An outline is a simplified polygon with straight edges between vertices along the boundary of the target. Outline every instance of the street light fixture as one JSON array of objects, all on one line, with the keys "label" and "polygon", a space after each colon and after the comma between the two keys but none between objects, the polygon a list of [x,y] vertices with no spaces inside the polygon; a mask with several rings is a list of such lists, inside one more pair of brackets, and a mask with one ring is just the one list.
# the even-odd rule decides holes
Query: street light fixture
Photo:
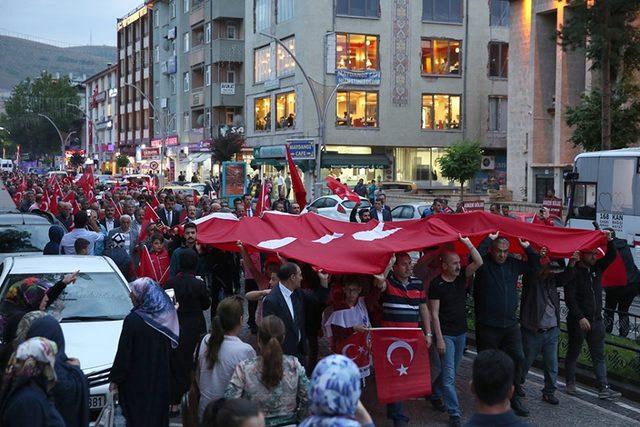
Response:
[{"label": "street light fixture", "polygon": [[41,113],[37,113],[37,115],[45,119],[50,122],[57,132],[60,140],[61,146],[61,157],[60,170],[63,170],[64,165],[65,151],[65,144],[66,142],[62,135],[61,131],[58,127],[50,117],[46,115]]},{"label": "street light fixture", "polygon": [[[96,129],[96,125],[94,120],[88,116],[86,112],[76,105],[71,103],[68,103],[65,105],[75,108],[82,113],[84,117],[90,121],[92,126],[93,131],[94,133]],[[102,164],[104,160],[103,159],[100,145],[98,145],[98,151],[100,162],[100,164]],[[86,154],[89,155],[89,146],[90,142],[93,146],[94,141],[87,141]]]}]

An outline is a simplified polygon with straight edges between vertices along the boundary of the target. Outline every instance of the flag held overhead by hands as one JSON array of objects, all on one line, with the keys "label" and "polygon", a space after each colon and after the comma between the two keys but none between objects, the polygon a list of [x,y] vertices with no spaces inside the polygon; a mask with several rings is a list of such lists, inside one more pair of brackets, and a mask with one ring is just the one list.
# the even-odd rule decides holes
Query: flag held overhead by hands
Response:
[{"label": "flag held overhead by hands", "polygon": [[372,341],[372,352],[375,370],[378,399],[380,403],[388,403],[401,401],[413,398],[424,397],[432,394],[431,386],[429,352],[422,330],[418,328],[378,328],[371,331]]},{"label": "flag held overhead by hands", "polygon": [[331,176],[327,176],[325,179],[328,187],[334,194],[343,199],[347,199],[358,203],[361,201],[360,197],[347,186]]},{"label": "flag held overhead by hands", "polygon": [[292,185],[293,190],[296,200],[300,207],[300,209],[304,209],[306,205],[306,191],[304,186],[290,152],[289,146],[287,144],[286,151],[287,159]]}]

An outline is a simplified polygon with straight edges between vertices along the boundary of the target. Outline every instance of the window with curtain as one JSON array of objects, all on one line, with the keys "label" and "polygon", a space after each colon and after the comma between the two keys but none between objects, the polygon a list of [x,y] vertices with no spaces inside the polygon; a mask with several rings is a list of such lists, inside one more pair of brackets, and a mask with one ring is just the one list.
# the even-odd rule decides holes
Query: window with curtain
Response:
[{"label": "window with curtain", "polygon": [[[276,71],[277,77],[281,77],[290,75],[294,74],[296,65],[295,62],[291,56],[280,44],[276,44]],[[289,38],[282,40],[285,46],[295,55],[295,37],[289,37]]]},{"label": "window with curtain", "polygon": [[271,25],[271,0],[255,0],[254,5],[254,32],[259,32],[267,28]]},{"label": "window with curtain", "polygon": [[295,111],[296,95],[294,91],[276,95],[276,130],[283,130],[295,128],[295,123],[296,115]]},{"label": "window with curtain", "polygon": [[190,89],[190,73],[188,72],[184,72],[183,77],[183,90],[184,92],[188,92]]},{"label": "window with curtain", "polygon": [[508,98],[501,96],[489,96],[489,125],[488,130],[492,132],[507,132]]},{"label": "window with curtain", "polygon": [[422,17],[423,21],[449,22],[456,23],[462,23],[462,10],[463,0],[423,0],[422,3],[423,8]]},{"label": "window with curtain", "polygon": [[461,56],[461,41],[457,40],[435,39],[421,39],[421,70],[422,74],[455,75],[461,75],[461,70],[460,60]]},{"label": "window with curtain", "polygon": [[508,60],[509,44],[502,42],[489,42],[489,77],[508,78]]},{"label": "window with curtain", "polygon": [[460,95],[435,94],[422,94],[421,128],[432,130],[445,130],[460,129],[461,117],[461,99]]},{"label": "window with curtain", "polygon": [[509,0],[490,0],[490,26],[509,26],[510,22],[509,7]]},{"label": "window with curtain", "polygon": [[277,0],[276,8],[277,6],[276,22],[279,23],[292,19],[294,15],[294,0]]},{"label": "window with curtain", "polygon": [[373,35],[342,33],[336,34],[336,69],[345,69],[358,71],[375,70],[379,70],[379,54],[378,50],[379,44],[379,36]]},{"label": "window with curtain", "polygon": [[370,91],[339,91],[336,95],[336,126],[361,127],[379,127],[378,114],[378,92]]},{"label": "window with curtain", "polygon": [[273,79],[272,73],[271,60],[271,44],[263,47],[255,49],[254,52],[254,83],[258,83]]},{"label": "window with curtain", "polygon": [[271,100],[270,95],[266,97],[256,98],[255,101],[255,111],[254,122],[256,131],[269,131],[271,128]]},{"label": "window with curtain", "polygon": [[376,18],[380,17],[380,7],[379,0],[336,0],[336,14],[339,15],[355,16],[360,17],[374,17]]}]

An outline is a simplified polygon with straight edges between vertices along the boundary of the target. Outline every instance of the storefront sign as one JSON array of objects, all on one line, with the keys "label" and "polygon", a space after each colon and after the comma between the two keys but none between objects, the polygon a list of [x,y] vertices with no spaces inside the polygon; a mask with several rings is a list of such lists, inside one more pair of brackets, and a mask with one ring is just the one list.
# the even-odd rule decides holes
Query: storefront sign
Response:
[{"label": "storefront sign", "polygon": [[555,198],[545,198],[543,201],[543,207],[549,209],[550,215],[555,216],[562,219],[562,211],[563,209],[562,200],[554,197]]},{"label": "storefront sign", "polygon": [[117,96],[118,92],[118,89],[116,88],[111,88],[110,90],[109,88],[108,94],[109,98],[113,98]]},{"label": "storefront sign", "polygon": [[463,201],[463,208],[465,212],[480,211],[484,211],[485,209],[485,204],[483,200],[466,200],[468,201]]},{"label": "storefront sign", "polygon": [[160,148],[146,148],[141,150],[141,159],[147,159],[156,158],[160,156]]},{"label": "storefront sign", "polygon": [[220,88],[220,93],[223,95],[235,95],[235,83],[221,83]]},{"label": "storefront sign", "polygon": [[315,159],[316,155],[315,150],[315,143],[313,139],[291,139],[287,141],[291,155],[294,160],[311,160]]},{"label": "storefront sign", "polygon": [[113,124],[111,120],[107,120],[105,121],[104,121],[96,123],[96,130],[111,129]]},{"label": "storefront sign", "polygon": [[243,162],[223,162],[222,167],[222,196],[225,197],[243,196],[245,192],[245,176],[247,164]]},{"label": "storefront sign", "polygon": [[[179,144],[177,135],[172,135],[174,136],[168,136],[166,139],[166,146],[175,146]],[[162,139],[152,139],[150,143],[151,147],[162,147]]]},{"label": "storefront sign", "polygon": [[254,158],[261,158],[266,159],[270,158],[275,159],[282,159],[286,158],[286,149],[284,145],[273,145],[275,146],[270,146],[254,147]]},{"label": "storefront sign", "polygon": [[376,70],[368,71],[355,71],[342,69],[338,69],[336,72],[336,82],[339,84],[364,85],[380,85],[381,79],[381,75],[380,71]]}]

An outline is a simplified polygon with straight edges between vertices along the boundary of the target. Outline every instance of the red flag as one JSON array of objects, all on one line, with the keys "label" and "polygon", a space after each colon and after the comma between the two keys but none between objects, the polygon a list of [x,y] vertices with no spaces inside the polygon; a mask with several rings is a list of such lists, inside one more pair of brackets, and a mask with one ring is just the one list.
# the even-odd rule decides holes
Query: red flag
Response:
[{"label": "red flag", "polygon": [[297,202],[300,206],[300,209],[304,209],[306,205],[306,191],[303,183],[298,172],[298,169],[293,161],[288,145],[286,151],[289,170],[292,182],[292,186],[295,197]]},{"label": "red flag", "polygon": [[372,330],[372,351],[375,369],[378,399],[380,403],[388,403],[401,401],[413,398],[424,397],[431,394],[431,387],[429,353],[422,330],[409,328],[378,328]]},{"label": "red flag", "polygon": [[141,251],[139,264],[137,274],[138,272],[138,277],[149,277],[159,283],[164,284],[168,278],[169,266],[170,267],[168,253],[164,252],[158,255],[154,254],[157,258],[155,263],[147,247],[143,245]]},{"label": "red flag", "polygon": [[347,186],[348,185],[343,184],[331,176],[327,176],[325,179],[330,190],[336,195],[343,199],[347,199],[353,201],[357,203],[361,201],[360,197]]},{"label": "red flag", "polygon": [[359,332],[353,334],[347,338],[342,340],[337,340],[334,344],[334,349],[336,353],[339,353],[349,358],[362,370],[368,371],[371,363],[371,357],[369,349],[368,338],[369,334],[364,332]]},{"label": "red flag", "polygon": [[271,189],[271,185],[266,182],[262,182],[259,198],[256,205],[256,211],[254,216],[261,216],[262,212],[271,208],[271,202],[270,197]]},{"label": "red flag", "polygon": [[158,199],[156,195],[154,193],[150,204],[153,207],[151,208],[157,209],[159,205],[160,204]]},{"label": "red flag", "polygon": [[74,192],[71,191],[65,195],[62,199],[63,202],[69,202],[74,201],[76,200],[76,196]]},{"label": "red flag", "polygon": [[114,207],[115,213],[115,218],[120,218],[120,217],[122,214],[122,212],[118,203],[115,202],[114,199],[110,199],[110,202],[113,207]]},{"label": "red flag", "polygon": [[75,199],[70,202],[72,205],[73,210],[72,213],[74,215],[80,211],[80,206],[76,200]]},{"label": "red flag", "polygon": [[146,230],[148,225],[152,222],[160,222],[160,219],[157,213],[148,202],[145,207],[145,210],[141,225],[141,229],[139,235],[139,241],[143,241],[147,236]]},{"label": "red flag", "polygon": [[58,215],[59,211],[58,210],[58,202],[56,197],[54,193],[53,195],[50,196],[49,201],[49,206],[50,212],[54,215]]},{"label": "red flag", "polygon": [[602,277],[602,285],[604,288],[626,286],[628,282],[626,270],[622,259],[619,253],[617,253],[616,257],[611,265],[603,272]]}]

